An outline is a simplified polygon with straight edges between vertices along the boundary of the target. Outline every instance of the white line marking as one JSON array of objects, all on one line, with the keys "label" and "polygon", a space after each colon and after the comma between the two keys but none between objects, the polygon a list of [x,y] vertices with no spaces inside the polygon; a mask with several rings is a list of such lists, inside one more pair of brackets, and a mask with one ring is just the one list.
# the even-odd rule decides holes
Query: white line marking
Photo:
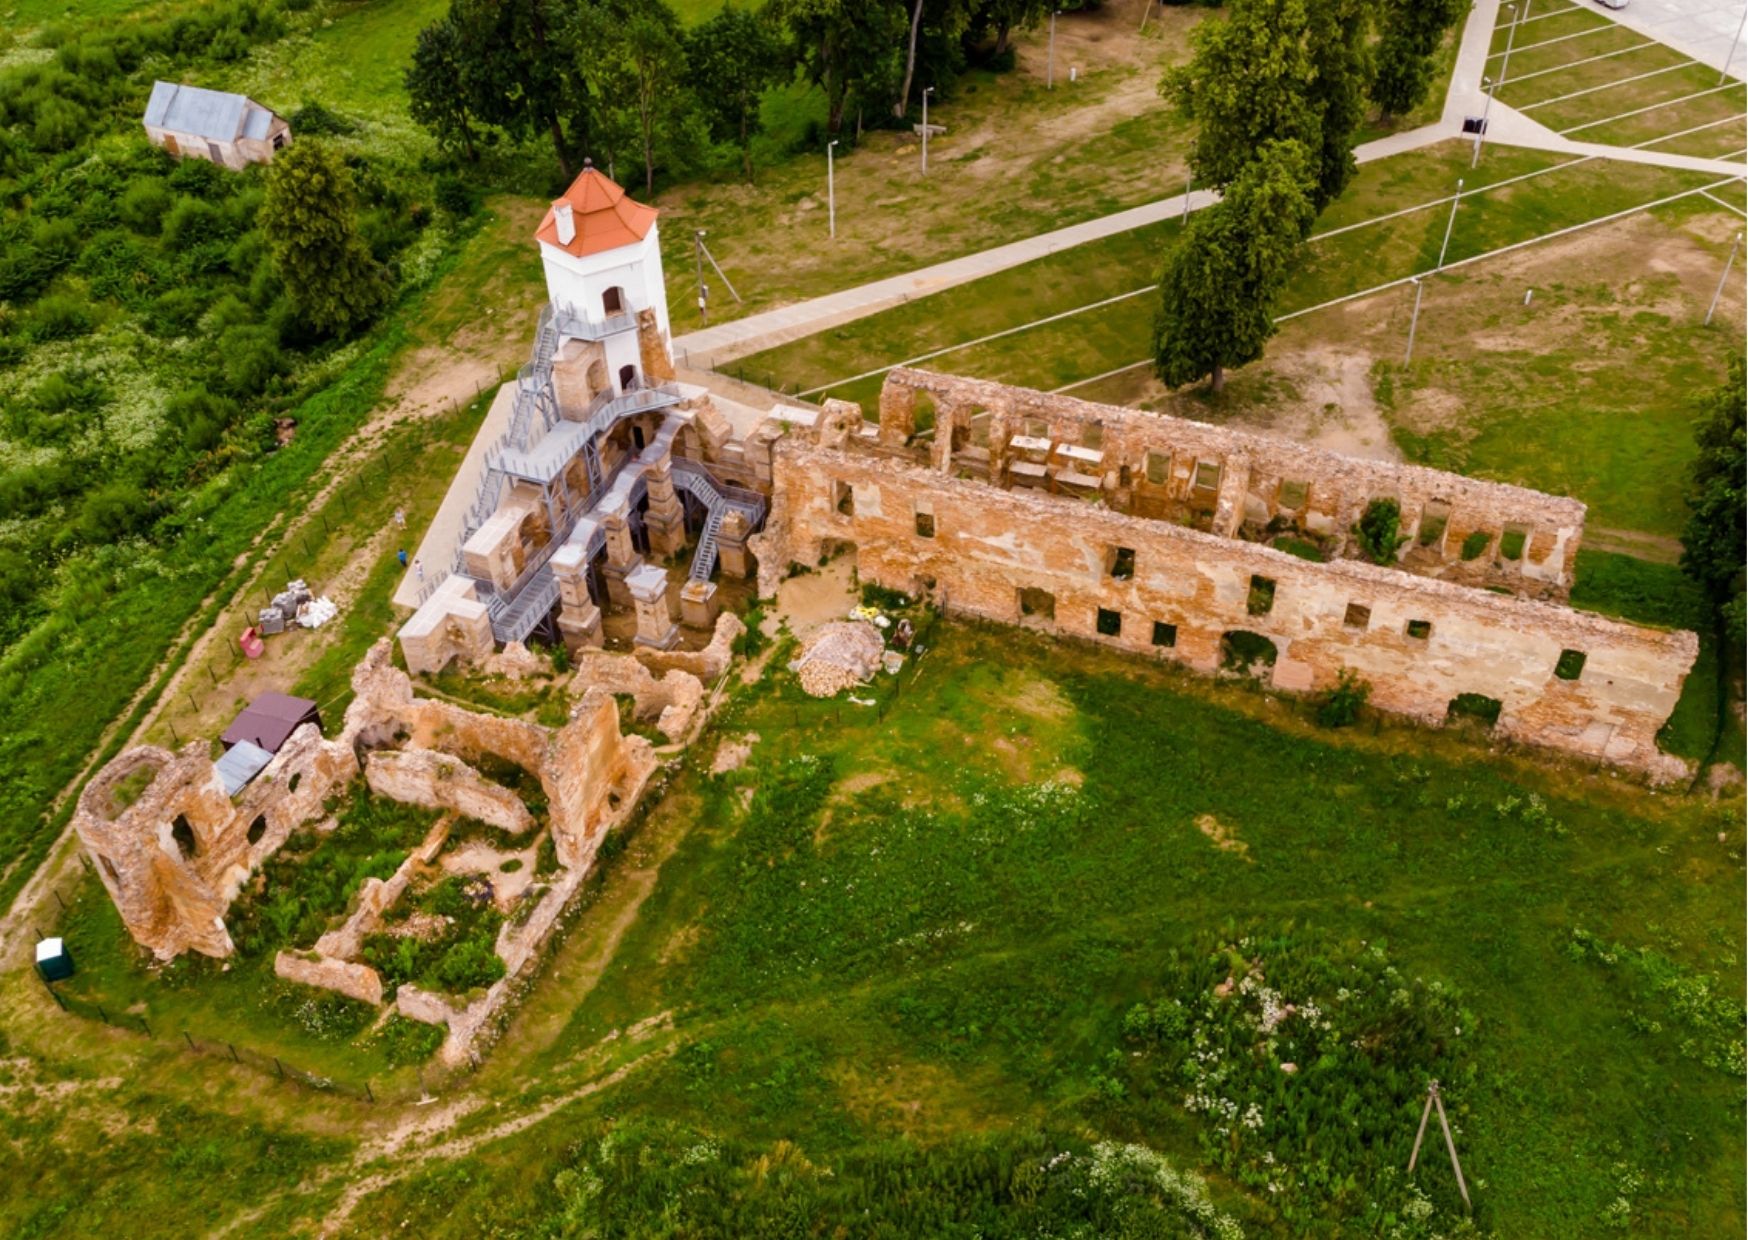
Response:
[{"label": "white line marking", "polygon": [[1656,40],[1648,40],[1643,43],[1637,44],[1615,51],[1564,63],[1545,69],[1504,79],[1498,85],[1502,88],[1508,85],[1560,72],[1579,66],[1650,48],[1661,46]]},{"label": "white line marking", "polygon": [[[1531,50],[1594,34],[1606,30],[1624,28],[1610,22],[1605,21],[1602,25],[1591,27],[1573,34],[1558,37],[1531,44],[1518,44],[1513,47],[1513,55]],[[1504,57],[1504,49],[1488,54],[1487,60]]]},{"label": "white line marking", "polygon": [[[1575,12],[1595,16],[1604,23],[1603,28],[1611,27],[1617,24],[1597,14],[1593,14],[1587,7],[1580,5],[1572,5],[1567,7],[1539,14],[1516,23],[1519,27],[1541,20],[1563,16]],[[1504,22],[1495,26],[1495,33],[1510,26],[1512,22]]]},{"label": "white line marking", "polygon": [[1565,130],[1558,131],[1561,136],[1628,118],[1665,107],[1673,106],[1726,90],[1741,89],[1743,82],[1734,81],[1686,96],[1657,103],[1628,112],[1579,125]]},{"label": "white line marking", "polygon": [[1748,212],[1716,197],[1708,191],[1702,189],[1701,194],[1721,206],[1741,216],[1745,219],[1748,219]]},{"label": "white line marking", "polygon": [[1519,111],[1527,112],[1542,107],[1611,89],[1623,85],[1658,76],[1689,67],[1699,62],[1688,60],[1656,70],[1617,80],[1585,89],[1523,105],[1516,105]]},{"label": "white line marking", "polygon": [[[1736,182],[1741,178],[1727,178],[1709,185],[1682,192],[1648,203],[1455,261],[1446,263],[1443,270],[1447,271],[1515,251],[1585,229],[1650,210]],[[1274,321],[1278,323],[1411,283],[1415,279],[1440,274],[1433,269],[1394,280],[1279,316]],[[1152,358],[1052,390],[1062,392],[1129,370],[1152,364]]]},{"label": "white line marking", "polygon": [[1684,130],[1632,144],[1631,150],[1648,147],[1732,122],[1740,122],[1748,117],[1748,113],[1743,113],[1713,121]]}]

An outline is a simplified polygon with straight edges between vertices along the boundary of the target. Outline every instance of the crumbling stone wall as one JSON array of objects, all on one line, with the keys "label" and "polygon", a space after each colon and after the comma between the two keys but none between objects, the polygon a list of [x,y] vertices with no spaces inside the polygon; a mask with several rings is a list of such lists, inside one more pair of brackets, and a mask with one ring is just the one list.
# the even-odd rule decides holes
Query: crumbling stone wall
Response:
[{"label": "crumbling stone wall", "polygon": [[[72,822],[132,937],[164,960],[190,949],[219,958],[234,950],[222,918],[245,878],[280,847],[297,825],[323,817],[325,801],[358,774],[357,762],[349,747],[325,742],[313,723],[296,730],[265,769],[234,800],[225,793],[205,742],[191,742],[175,753],[153,745],[127,749],[93,778],[80,797]],[[125,808],[116,804],[115,792],[143,770],[153,773],[149,782]]]},{"label": "crumbling stone wall", "polygon": [[[1577,500],[1410,465],[1347,457],[1287,440],[989,382],[899,367],[888,374],[880,399],[879,445],[956,476],[1101,500],[1118,511],[1179,522],[1219,535],[1261,541],[1283,532],[1297,532],[1332,544],[1342,556],[1359,556],[1352,528],[1373,499],[1396,499],[1402,511],[1401,566],[1417,573],[1536,597],[1564,599],[1569,593],[1586,510]],[[932,437],[918,441],[918,423],[933,418]],[[1471,534],[1485,547],[1465,559]]]},{"label": "crumbling stone wall", "polygon": [[[1255,633],[1273,646],[1272,684],[1288,690],[1325,689],[1347,668],[1371,682],[1376,707],[1440,724],[1457,695],[1478,694],[1501,702],[1498,731],[1512,738],[1641,769],[1660,779],[1678,775],[1684,764],[1658,752],[1654,737],[1674,706],[1698,648],[1694,634],[1633,626],[1527,598],[1506,596],[1358,561],[1310,562],[1270,548],[1027,488],[1006,490],[929,467],[890,451],[834,451],[791,438],[776,449],[775,493],[767,537],[781,542],[781,555],[763,557],[760,590],[773,590],[781,563],[813,561],[825,546],[854,543],[861,579],[908,592],[930,593],[952,611],[1008,623],[1020,623],[1173,659],[1205,672],[1220,670],[1235,632]],[[979,384],[982,399],[994,401],[1000,392]]]},{"label": "crumbling stone wall", "polygon": [[379,751],[368,754],[364,766],[365,780],[373,793],[393,800],[439,810],[449,810],[517,835],[533,829],[534,821],[525,804],[512,790],[485,778],[466,763],[450,755],[417,747]]}]

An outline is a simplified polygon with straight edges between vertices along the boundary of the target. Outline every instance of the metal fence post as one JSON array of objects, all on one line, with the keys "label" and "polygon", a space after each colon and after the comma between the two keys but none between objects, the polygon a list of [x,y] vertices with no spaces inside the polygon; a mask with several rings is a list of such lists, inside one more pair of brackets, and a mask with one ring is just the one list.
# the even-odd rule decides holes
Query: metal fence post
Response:
[{"label": "metal fence post", "polygon": [[190,1050],[197,1053],[199,1049],[192,1038],[191,1034],[184,1030],[184,1036]]}]

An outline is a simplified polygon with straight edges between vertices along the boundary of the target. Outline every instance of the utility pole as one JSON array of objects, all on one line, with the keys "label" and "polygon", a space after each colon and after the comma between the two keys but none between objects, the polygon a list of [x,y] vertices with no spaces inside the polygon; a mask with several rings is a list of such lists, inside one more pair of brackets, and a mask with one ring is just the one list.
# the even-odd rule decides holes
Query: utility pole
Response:
[{"label": "utility pole", "polygon": [[1404,360],[1405,366],[1412,362],[1412,358],[1417,324],[1424,288],[1422,277],[1415,276],[1411,281],[1415,287],[1415,296],[1407,342]]},{"label": "utility pole", "polygon": [[1047,89],[1053,89],[1054,69],[1054,37],[1057,17],[1060,10],[1053,9],[1050,16],[1049,36],[1047,58]]},{"label": "utility pole", "polygon": [[1496,77],[1490,79],[1484,78],[1484,83],[1488,86],[1487,95],[1480,126],[1476,132],[1471,164],[1472,168],[1477,166],[1485,131],[1489,119],[1492,104],[1499,88],[1505,81],[1516,32],[1519,22],[1529,8],[1529,0],[1525,0],[1521,10],[1513,3],[1505,6],[1512,11],[1513,18],[1508,28],[1508,39],[1499,72]]},{"label": "utility pole", "polygon": [[922,91],[922,133],[921,156],[921,172],[926,175],[928,166],[928,151],[929,133],[928,112],[929,98],[935,88],[931,85]]},{"label": "utility pole", "polygon": [[1705,317],[1704,324],[1708,326],[1711,322],[1727,280],[1739,247],[1743,239],[1743,233],[1737,232],[1731,251],[1722,275]]},{"label": "utility pole", "polygon": [[828,219],[829,237],[835,240],[835,198],[834,149],[839,141],[834,139],[828,143],[827,153],[828,157]]},{"label": "utility pole", "polygon": [[695,253],[698,293],[698,305],[703,326],[708,326],[707,298],[708,291],[702,277],[703,263],[703,241],[706,231],[702,229],[695,229]]},{"label": "utility pole", "polygon": [[1435,270],[1442,271],[1448,247],[1454,226],[1454,222],[1463,188],[1464,181],[1459,178],[1455,195],[1453,197],[1451,212],[1448,220]]}]

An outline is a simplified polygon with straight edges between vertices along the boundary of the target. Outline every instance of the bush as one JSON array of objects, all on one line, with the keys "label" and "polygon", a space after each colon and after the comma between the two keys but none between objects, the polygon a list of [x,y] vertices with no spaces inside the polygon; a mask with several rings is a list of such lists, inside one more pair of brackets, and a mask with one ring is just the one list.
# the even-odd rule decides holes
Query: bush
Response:
[{"label": "bush", "polygon": [[341,115],[333,112],[317,101],[311,101],[304,104],[287,118],[295,136],[345,136],[357,132],[357,125]]},{"label": "bush", "polygon": [[1399,503],[1394,498],[1372,499],[1355,527],[1355,538],[1362,552],[1374,563],[1384,565],[1393,562],[1397,551],[1408,539],[1400,533],[1401,515]]},{"label": "bush", "polygon": [[72,339],[89,334],[94,328],[94,318],[83,301],[69,295],[55,295],[39,300],[27,321],[26,334],[36,341]]},{"label": "bush", "polygon": [[1371,692],[1371,686],[1350,669],[1342,669],[1337,683],[1323,698],[1318,707],[1316,717],[1319,725],[1328,728],[1348,727],[1355,723]]},{"label": "bush", "polygon": [[197,197],[178,197],[162,222],[163,243],[174,249],[189,249],[200,244],[214,240],[220,231],[220,212],[214,205]]},{"label": "bush", "polygon": [[162,231],[165,217],[170,211],[174,198],[162,180],[154,177],[140,177],[130,181],[117,206],[117,214],[126,226],[143,235],[157,235]]},{"label": "bush", "polygon": [[477,206],[477,198],[471,185],[461,177],[445,176],[437,179],[434,195],[437,206],[446,213],[458,219],[465,218],[473,214]]}]

